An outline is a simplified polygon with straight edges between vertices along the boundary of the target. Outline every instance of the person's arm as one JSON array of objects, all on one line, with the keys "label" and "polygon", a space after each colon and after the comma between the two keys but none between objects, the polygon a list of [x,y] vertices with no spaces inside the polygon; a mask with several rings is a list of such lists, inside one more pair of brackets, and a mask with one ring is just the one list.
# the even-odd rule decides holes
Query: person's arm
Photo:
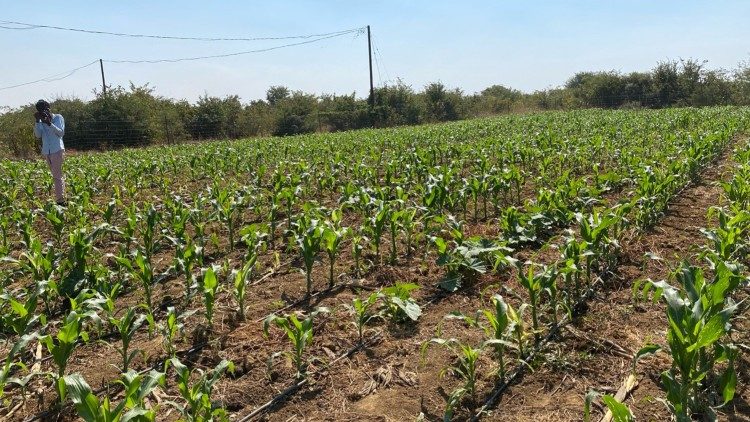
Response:
[{"label": "person's arm", "polygon": [[65,127],[64,120],[63,116],[58,114],[59,118],[59,122],[57,125],[53,122],[50,122],[50,126],[53,131],[57,136],[62,137],[64,136],[64,129]]}]

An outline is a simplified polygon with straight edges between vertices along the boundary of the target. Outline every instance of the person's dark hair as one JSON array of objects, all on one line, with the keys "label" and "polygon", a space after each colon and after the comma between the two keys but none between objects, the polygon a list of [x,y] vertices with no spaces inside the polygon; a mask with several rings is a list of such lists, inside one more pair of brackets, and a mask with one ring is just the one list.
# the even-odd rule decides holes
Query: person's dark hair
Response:
[{"label": "person's dark hair", "polygon": [[40,112],[41,112],[44,110],[49,108],[50,106],[49,102],[46,101],[42,99],[41,99],[37,101],[35,106],[37,111]]}]

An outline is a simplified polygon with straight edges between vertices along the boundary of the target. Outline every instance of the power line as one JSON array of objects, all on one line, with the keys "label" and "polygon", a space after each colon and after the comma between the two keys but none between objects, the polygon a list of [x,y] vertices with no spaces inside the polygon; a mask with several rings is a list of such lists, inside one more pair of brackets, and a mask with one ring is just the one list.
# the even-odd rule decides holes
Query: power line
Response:
[{"label": "power line", "polygon": [[95,60],[90,63],[71,70],[53,75],[40,79],[33,81],[23,83],[4,87],[0,87],[0,90],[5,90],[33,84],[41,82],[51,82],[61,80],[73,75],[77,71],[90,66],[94,64],[99,62],[99,60]]},{"label": "power line", "polygon": [[385,62],[382,54],[379,49],[379,44],[377,39],[376,37],[373,41],[376,57],[380,57],[380,61],[382,64],[386,79],[385,84],[388,84],[391,80],[389,73],[385,64]]},{"label": "power line", "polygon": [[301,45],[314,43],[320,41],[353,33],[361,34],[365,28],[358,28],[309,40],[277,46],[259,49],[224,54],[201,56],[166,59],[134,60],[104,60],[104,62],[113,63],[127,63],[131,64],[148,63],[169,63],[207,59],[229,57],[264,52]]},{"label": "power line", "polygon": [[[362,33],[365,28],[358,28],[313,39],[304,41],[266,48],[225,54],[191,57],[164,59],[140,60],[103,60],[104,62],[113,63],[126,63],[130,64],[149,63],[170,63],[205,59],[229,57],[234,56],[271,51],[284,48],[314,43],[323,40],[354,33]],[[0,90],[5,90],[33,84],[41,82],[52,82],[67,78],[79,70],[90,66],[100,61],[94,59],[92,62],[77,68],[40,79],[10,86],[0,87]]]},{"label": "power line", "polygon": [[[325,33],[276,37],[250,37],[226,38],[204,37],[189,37],[162,35],[144,34],[124,33],[94,30],[46,25],[34,24],[12,21],[0,21],[0,28],[11,30],[50,29],[92,34],[137,38],[164,39],[171,40],[210,41],[258,41],[277,40],[306,39],[322,37],[333,35],[341,35],[361,28],[338,31]],[[4,25],[19,25],[22,27],[9,27]]]}]

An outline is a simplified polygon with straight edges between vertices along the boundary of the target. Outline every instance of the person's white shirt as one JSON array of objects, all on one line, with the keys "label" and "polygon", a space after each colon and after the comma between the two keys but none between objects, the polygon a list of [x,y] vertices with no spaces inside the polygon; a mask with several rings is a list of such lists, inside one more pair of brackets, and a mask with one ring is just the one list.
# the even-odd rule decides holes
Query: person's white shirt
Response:
[{"label": "person's white shirt", "polygon": [[65,126],[63,116],[59,114],[52,114],[51,124],[50,125],[40,122],[36,122],[34,128],[34,134],[36,138],[42,140],[42,154],[47,155],[55,153],[65,149],[64,146],[63,139]]}]

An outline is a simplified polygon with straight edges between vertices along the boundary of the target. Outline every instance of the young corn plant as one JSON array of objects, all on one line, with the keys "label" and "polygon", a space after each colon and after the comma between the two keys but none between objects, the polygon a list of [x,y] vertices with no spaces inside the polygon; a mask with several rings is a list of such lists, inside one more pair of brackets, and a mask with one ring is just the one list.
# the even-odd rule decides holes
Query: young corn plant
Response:
[{"label": "young corn plant", "polygon": [[122,342],[122,346],[118,351],[122,358],[122,363],[121,372],[125,373],[128,372],[130,363],[138,353],[143,353],[138,349],[131,351],[129,350],[131,341],[138,329],[142,326],[146,319],[145,315],[139,315],[134,307],[128,307],[123,316],[119,318],[113,317],[109,317],[109,322],[119,334]]},{"label": "young corn plant", "polygon": [[354,317],[354,321],[353,323],[357,330],[358,336],[358,342],[361,344],[363,340],[363,334],[364,328],[371,320],[380,316],[379,313],[373,313],[372,310],[376,304],[378,299],[378,293],[376,292],[371,294],[364,300],[358,297],[353,299],[351,307]]},{"label": "young corn plant", "polygon": [[234,279],[233,283],[234,287],[233,294],[237,303],[238,308],[237,313],[237,317],[239,321],[245,321],[245,307],[246,289],[248,281],[252,276],[252,273],[255,267],[257,256],[255,256],[250,260],[245,262],[245,264],[238,270],[234,271]]},{"label": "young corn plant", "polygon": [[365,247],[364,245],[369,242],[369,239],[365,236],[358,232],[353,230],[351,233],[351,239],[352,255],[354,259],[354,266],[353,271],[355,276],[361,275],[362,269],[361,261],[362,259],[362,253]]},{"label": "young corn plant", "polygon": [[220,221],[226,225],[228,232],[229,248],[230,252],[234,250],[235,228],[238,219],[243,207],[243,198],[232,193],[233,189],[225,187],[221,188],[215,185],[211,191],[213,197],[212,202]]},{"label": "young corn plant", "polygon": [[505,379],[505,362],[504,357],[506,347],[513,347],[512,343],[508,342],[509,330],[512,321],[510,316],[514,314],[512,309],[498,293],[492,297],[493,310],[483,310],[482,312],[489,326],[484,327],[485,332],[489,339],[485,344],[494,348],[496,357],[498,362],[498,373],[501,380]]},{"label": "young corn plant", "polygon": [[214,309],[216,297],[220,286],[219,285],[217,276],[213,267],[209,267],[204,274],[202,281],[202,286],[204,298],[205,314],[208,330],[210,331],[213,324]]},{"label": "young corn plant", "polygon": [[138,248],[135,258],[132,260],[126,257],[119,256],[115,258],[118,264],[127,269],[127,271],[139,281],[144,293],[144,298],[146,302],[147,313],[153,315],[154,310],[152,301],[153,297],[152,289],[154,282],[154,273],[150,261]]},{"label": "young corn plant", "polygon": [[[335,219],[329,222],[326,222],[322,232],[322,241],[324,249],[328,256],[329,260],[329,289],[333,288],[334,282],[334,266],[336,258],[339,252],[340,246],[342,242],[347,236],[349,232],[348,228],[344,227],[344,228],[339,227],[339,223]],[[337,213],[334,210],[334,215]]]},{"label": "young corn plant", "polygon": [[733,216],[729,214],[722,207],[712,207],[709,211],[708,218],[717,217],[718,225],[712,229],[701,229],[701,232],[711,241],[711,251],[720,259],[726,261],[734,260],[741,256],[747,251],[748,247],[747,243],[745,242],[747,230],[750,229],[750,213],[744,210],[741,210]]},{"label": "young corn plant", "polygon": [[159,327],[162,336],[164,348],[171,358],[176,357],[177,349],[175,344],[178,339],[184,335],[184,319],[195,312],[191,311],[180,314],[179,315],[174,307],[169,307],[163,322]]},{"label": "young corn plant", "polygon": [[[653,292],[654,300],[664,298],[669,324],[667,331],[667,348],[672,360],[671,368],[661,373],[662,386],[667,392],[667,399],[678,421],[687,422],[694,416],[707,412],[715,392],[720,396],[719,402],[726,404],[734,398],[737,380],[735,365],[737,350],[727,335],[731,326],[730,319],[737,307],[730,296],[744,280],[739,266],[718,261],[714,263],[714,280],[707,280],[702,269],[684,262],[673,274],[680,287],[673,287],[665,281],[654,282],[649,280],[635,284],[634,289],[645,297]],[[659,346],[649,345],[644,348],[650,353],[660,350]],[[720,375],[718,364],[726,364]]]},{"label": "young corn plant", "polygon": [[523,272],[523,266],[519,264],[518,268],[519,284],[526,288],[529,295],[529,305],[531,309],[532,319],[532,327],[534,334],[535,345],[539,343],[541,339],[540,335],[542,331],[540,329],[538,313],[539,313],[539,301],[541,293],[543,289],[543,284],[546,274],[549,271],[546,267],[541,273],[535,272],[533,264],[529,263],[527,272]]},{"label": "young corn plant", "polygon": [[481,346],[477,348],[465,344],[454,338],[448,339],[434,338],[422,345],[422,354],[423,357],[429,345],[434,344],[448,348],[456,357],[455,363],[444,368],[440,374],[440,378],[444,377],[447,373],[451,373],[458,377],[462,380],[462,385],[452,391],[446,399],[446,405],[444,413],[444,421],[451,421],[455,412],[458,407],[467,395],[474,402],[476,391],[476,384],[478,380],[477,365],[480,355],[483,350]]},{"label": "young corn plant", "polygon": [[[615,422],[634,422],[635,419],[630,409],[624,404],[618,401],[612,395],[602,395],[601,398],[612,415],[611,420]],[[591,422],[591,405],[594,400],[600,394],[593,390],[592,390],[585,395],[584,414],[583,422]]]},{"label": "young corn plant", "polygon": [[31,293],[25,292],[26,300],[23,302],[18,301],[14,296],[7,293],[0,294],[0,333],[8,333],[20,336],[27,334],[36,323],[39,322],[46,326],[46,316],[42,314],[37,314],[36,310],[38,303],[38,295],[34,292]]},{"label": "young corn plant", "polygon": [[88,341],[88,333],[82,330],[83,320],[83,316],[72,310],[66,317],[62,326],[54,337],[47,335],[40,338],[40,342],[44,344],[48,351],[52,356],[53,360],[57,367],[57,372],[52,374],[54,379],[58,395],[59,403],[62,403],[65,397],[65,387],[63,379],[65,374],[68,362],[74,350],[79,338]]},{"label": "young corn plant", "polygon": [[380,247],[381,239],[386,227],[391,212],[390,207],[387,203],[380,202],[380,203],[373,216],[367,220],[367,225],[365,226],[368,234],[370,235],[371,243],[375,251],[375,263],[380,264]]},{"label": "young corn plant", "polygon": [[199,256],[202,251],[199,250],[200,247],[195,245],[195,244],[191,238],[185,243],[180,243],[175,246],[175,261],[174,265],[176,270],[180,271],[184,277],[185,281],[185,298],[186,306],[190,302],[197,286],[197,281],[194,272],[196,265],[200,265],[200,261]]},{"label": "young corn plant", "polygon": [[302,215],[294,225],[294,235],[305,265],[306,283],[306,297],[310,297],[312,290],[312,268],[320,248],[323,237],[323,228],[319,224],[319,220],[310,218],[308,215]]},{"label": "young corn plant", "polygon": [[80,418],[87,422],[125,422],[129,421],[152,422],[156,420],[156,414],[155,409],[149,409],[144,400],[159,386],[164,384],[165,374],[156,371],[152,371],[144,377],[133,370],[124,373],[118,383],[124,387],[125,396],[121,402],[113,407],[108,396],[101,400],[94,393],[83,377],[79,374],[68,375],[63,378],[66,393],[71,399]]},{"label": "young corn plant", "polygon": [[274,324],[284,332],[292,343],[292,352],[278,352],[271,355],[268,363],[270,372],[274,359],[281,355],[286,355],[292,362],[296,369],[295,377],[298,379],[305,379],[308,363],[304,356],[306,348],[312,343],[313,337],[313,319],[321,313],[329,313],[328,308],[323,307],[319,307],[307,315],[304,319],[300,320],[295,314],[291,314],[283,316],[278,316],[274,314],[269,315],[263,322],[263,328],[264,336],[268,337],[270,325]]},{"label": "young corn plant", "polygon": [[45,207],[45,211],[44,215],[48,223],[52,226],[56,245],[61,245],[63,231],[66,224],[65,217],[62,207],[50,203]]},{"label": "young corn plant", "polygon": [[176,372],[178,390],[185,403],[181,404],[172,401],[166,402],[177,410],[186,422],[202,422],[227,420],[228,416],[226,410],[212,400],[213,389],[215,384],[225,372],[234,373],[234,366],[231,361],[223,360],[209,372],[205,372],[200,369],[191,370],[176,358],[172,358],[169,362]]},{"label": "young corn plant", "polygon": [[139,216],[143,223],[142,231],[143,243],[143,252],[147,261],[151,266],[153,254],[154,253],[159,239],[158,240],[159,231],[158,226],[162,218],[161,213],[157,211],[153,204],[149,204],[144,215]]}]

